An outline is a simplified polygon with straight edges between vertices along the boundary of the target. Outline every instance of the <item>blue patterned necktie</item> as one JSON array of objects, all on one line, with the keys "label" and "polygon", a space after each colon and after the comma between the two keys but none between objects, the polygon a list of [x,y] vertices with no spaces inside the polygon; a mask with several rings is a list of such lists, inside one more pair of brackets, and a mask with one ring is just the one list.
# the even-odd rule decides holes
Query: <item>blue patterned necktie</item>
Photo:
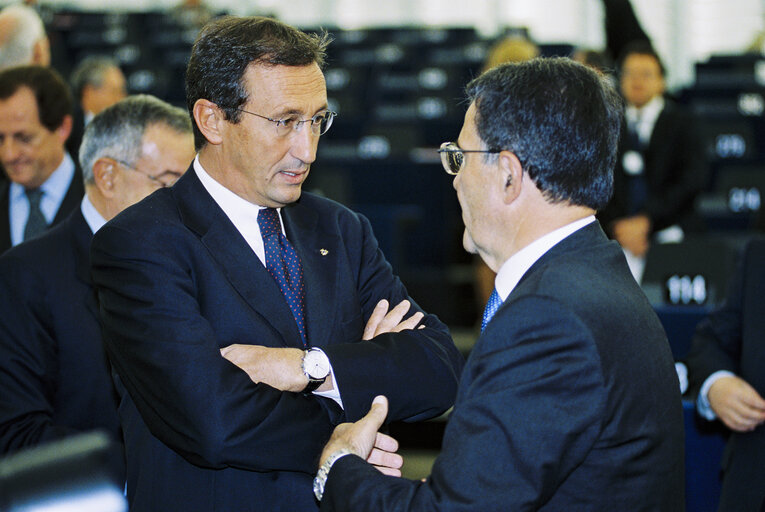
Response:
[{"label": "blue patterned necktie", "polygon": [[276,281],[292,312],[298,328],[304,346],[308,347],[304,318],[304,290],[302,265],[296,252],[282,232],[280,219],[277,211],[272,208],[260,209],[257,219],[264,245],[267,270]]},{"label": "blue patterned necktie", "polygon": [[481,331],[483,332],[489,322],[501,305],[503,301],[499,296],[496,287],[490,296],[485,308],[482,320]]},{"label": "blue patterned necktie", "polygon": [[45,231],[48,226],[47,222],[40,208],[40,203],[44,192],[38,188],[36,189],[27,189],[25,192],[29,202],[29,215],[24,230],[24,239],[25,241]]}]

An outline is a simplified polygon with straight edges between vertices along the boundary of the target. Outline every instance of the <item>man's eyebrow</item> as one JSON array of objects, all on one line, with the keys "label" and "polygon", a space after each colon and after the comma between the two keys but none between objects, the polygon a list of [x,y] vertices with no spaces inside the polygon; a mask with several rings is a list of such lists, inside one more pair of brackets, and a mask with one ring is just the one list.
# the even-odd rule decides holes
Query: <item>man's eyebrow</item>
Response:
[{"label": "man's eyebrow", "polygon": [[[273,119],[277,119],[293,115],[297,116],[301,116],[305,113],[303,111],[296,109],[288,109],[272,115]],[[324,104],[323,106],[317,109],[311,117],[312,117],[320,112],[324,111],[329,109],[328,105]]]}]

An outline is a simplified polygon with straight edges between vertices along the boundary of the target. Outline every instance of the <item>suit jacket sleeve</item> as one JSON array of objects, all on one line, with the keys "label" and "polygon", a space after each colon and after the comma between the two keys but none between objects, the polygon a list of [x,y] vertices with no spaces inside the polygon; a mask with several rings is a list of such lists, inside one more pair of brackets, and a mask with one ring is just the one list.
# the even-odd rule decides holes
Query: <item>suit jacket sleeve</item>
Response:
[{"label": "suit jacket sleeve", "polygon": [[486,330],[471,356],[461,382],[457,403],[448,423],[442,450],[426,483],[384,476],[357,457],[343,457],[332,467],[321,508],[330,511],[401,510],[438,510],[461,511],[488,510],[535,510],[544,504],[561,483],[585,458],[596,442],[605,403],[604,385],[597,352],[589,332],[576,317],[554,300],[530,296],[515,302],[512,309],[502,308]]},{"label": "suit jacket sleeve", "polygon": [[[263,384],[254,384],[247,375],[220,355],[221,344],[208,320],[200,312],[200,303],[210,299],[197,295],[194,259],[200,256],[187,244],[185,235],[160,229],[149,232],[107,224],[95,235],[91,249],[92,275],[99,294],[105,346],[113,366],[152,434],[192,463],[207,468],[232,467],[255,470],[289,470],[311,473],[315,470],[316,458],[332,429],[332,424],[320,400],[297,393],[283,393]],[[216,305],[220,315],[227,315],[225,303]],[[231,322],[242,321],[232,316]]]},{"label": "suit jacket sleeve", "polygon": [[7,253],[0,263],[0,367],[0,454],[6,454],[22,448],[75,433],[74,429],[54,423],[53,397],[56,390],[56,377],[59,371],[55,333],[51,331],[50,312],[46,299],[45,282],[15,257],[19,252]]},{"label": "suit jacket sleeve", "polygon": [[[374,396],[382,394],[388,397],[390,405],[388,421],[399,420],[415,421],[435,417],[453,405],[464,360],[452,340],[447,328],[436,316],[426,314],[421,324],[426,328],[379,335],[370,341],[360,341],[362,334],[360,329],[353,343],[331,344],[323,348],[330,359],[342,397],[347,421],[355,421],[367,413]],[[407,317],[417,312],[424,312],[408,294],[402,283],[392,270],[379,248],[368,221],[362,215],[341,229],[347,242],[346,250],[357,269],[357,294],[365,324],[380,299],[387,299],[391,308],[406,298],[412,305]]]},{"label": "suit jacket sleeve", "polygon": [[739,374],[741,357],[744,298],[745,274],[748,259],[745,255],[736,273],[731,279],[725,302],[698,324],[692,343],[691,349],[685,361],[689,372],[689,390],[692,396],[696,396],[704,382],[711,374],[717,371],[724,370]]}]

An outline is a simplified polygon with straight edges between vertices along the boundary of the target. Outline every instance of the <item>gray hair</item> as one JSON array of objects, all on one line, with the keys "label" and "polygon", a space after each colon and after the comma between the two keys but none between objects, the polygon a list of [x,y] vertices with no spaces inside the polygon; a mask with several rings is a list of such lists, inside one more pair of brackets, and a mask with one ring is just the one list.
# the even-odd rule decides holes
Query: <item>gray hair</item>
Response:
[{"label": "gray hair", "polygon": [[102,87],[106,73],[111,69],[115,68],[119,69],[119,65],[115,59],[104,56],[91,56],[82,60],[71,74],[70,81],[74,95],[78,101],[82,99],[82,91],[86,85],[90,85],[96,87]]},{"label": "gray hair", "polygon": [[142,140],[146,129],[151,125],[163,124],[182,134],[192,133],[191,121],[187,112],[181,108],[175,107],[150,95],[134,95],[120,101],[96,115],[86,128],[79,152],[79,159],[83,173],[84,183],[89,184],[94,183],[93,166],[98,159],[106,157],[122,161],[131,166],[142,156]]},{"label": "gray hair", "polygon": [[31,64],[34,54],[34,47],[37,42],[47,36],[41,19],[34,9],[23,5],[10,5],[0,11],[0,27],[4,27],[0,32],[5,32],[5,35],[0,35],[0,69],[21,65]]}]

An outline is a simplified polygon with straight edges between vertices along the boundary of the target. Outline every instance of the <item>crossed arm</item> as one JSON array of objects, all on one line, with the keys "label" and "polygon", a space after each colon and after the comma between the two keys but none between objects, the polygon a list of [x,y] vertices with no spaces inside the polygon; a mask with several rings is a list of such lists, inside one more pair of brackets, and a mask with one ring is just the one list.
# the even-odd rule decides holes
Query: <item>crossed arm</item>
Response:
[{"label": "crossed arm", "polygon": [[[221,349],[221,355],[246,372],[253,382],[266,384],[282,391],[298,392],[306,387],[308,380],[302,370],[303,351],[296,348],[275,348],[252,345],[234,344]],[[373,405],[372,413],[362,422],[363,427],[357,427],[353,424],[345,424],[339,428],[339,432],[347,432],[350,440],[356,437],[354,429],[364,428],[367,434],[362,441],[363,445],[354,450],[382,473],[393,476],[400,476],[403,459],[397,454],[398,444],[396,440],[385,434],[377,432],[387,414],[387,400],[383,397],[377,397]],[[369,340],[382,333],[393,332],[416,328],[424,315],[419,311],[407,319],[403,320],[410,307],[409,301],[404,300],[389,311],[388,301],[384,299],[378,302],[364,330],[362,340]],[[329,391],[335,388],[330,378],[316,391]]]},{"label": "crossed arm", "polygon": [[[246,372],[253,382],[266,384],[278,390],[290,392],[300,392],[307,386],[308,379],[302,370],[303,350],[295,348],[278,348],[253,345],[233,344],[221,349],[222,356]],[[362,340],[370,340],[380,334],[388,332],[398,332],[408,329],[414,329],[425,316],[419,311],[404,321],[403,316],[409,311],[411,304],[405,299],[388,312],[389,302],[384,299],[378,302],[364,329]],[[329,391],[334,389],[334,383],[329,378],[316,391]]]}]

